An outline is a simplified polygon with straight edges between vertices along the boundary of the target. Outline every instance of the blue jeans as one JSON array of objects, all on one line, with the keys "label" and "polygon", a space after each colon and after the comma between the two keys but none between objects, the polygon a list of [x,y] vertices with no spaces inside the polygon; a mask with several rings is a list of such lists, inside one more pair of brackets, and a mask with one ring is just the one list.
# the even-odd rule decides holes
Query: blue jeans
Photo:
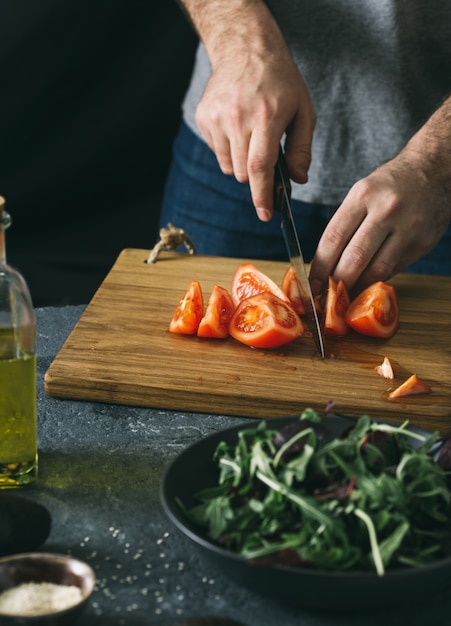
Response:
[{"label": "blue jeans", "polygon": [[[278,216],[267,222],[261,222],[256,215],[248,185],[240,183],[232,176],[222,174],[213,151],[186,126],[183,122],[173,146],[173,160],[167,181],[159,227],[166,227],[169,222],[175,226],[184,229],[193,241],[199,254],[220,256],[287,261],[287,254]],[[305,260],[309,262],[313,256],[322,233],[336,207],[302,202],[293,200],[292,210]],[[408,271],[419,273],[451,275],[451,227],[431,253],[409,266]]]}]

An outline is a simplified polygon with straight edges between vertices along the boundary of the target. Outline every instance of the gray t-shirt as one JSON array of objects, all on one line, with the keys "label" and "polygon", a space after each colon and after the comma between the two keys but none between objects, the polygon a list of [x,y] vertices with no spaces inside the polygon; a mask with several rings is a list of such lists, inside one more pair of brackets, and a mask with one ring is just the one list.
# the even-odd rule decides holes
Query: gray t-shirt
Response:
[{"label": "gray t-shirt", "polygon": [[[304,185],[293,185],[293,197],[309,202],[338,205],[354,182],[368,174],[382,163],[396,155],[451,91],[451,0],[268,0],[267,3],[281,28],[292,54],[306,81],[317,115],[309,182]],[[199,45],[192,80],[183,105],[185,122],[200,136],[195,120],[195,112],[211,71],[205,48]]]}]

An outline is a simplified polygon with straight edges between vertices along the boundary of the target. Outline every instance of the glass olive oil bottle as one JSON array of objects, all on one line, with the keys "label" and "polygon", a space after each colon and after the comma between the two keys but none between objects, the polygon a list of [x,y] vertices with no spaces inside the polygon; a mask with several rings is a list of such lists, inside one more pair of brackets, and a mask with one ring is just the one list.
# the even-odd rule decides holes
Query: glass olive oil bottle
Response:
[{"label": "glass olive oil bottle", "polygon": [[36,371],[36,324],[34,310],[28,288],[23,278],[18,271],[9,266],[6,260],[5,241],[5,231],[11,223],[11,218],[4,208],[5,200],[0,195],[0,488],[23,486],[32,482],[37,478]]}]

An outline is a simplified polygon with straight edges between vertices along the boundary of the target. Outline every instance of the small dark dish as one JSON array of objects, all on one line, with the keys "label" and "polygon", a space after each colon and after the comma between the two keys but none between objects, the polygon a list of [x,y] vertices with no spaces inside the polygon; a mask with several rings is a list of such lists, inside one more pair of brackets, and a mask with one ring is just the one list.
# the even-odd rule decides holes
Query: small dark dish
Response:
[{"label": "small dark dish", "polygon": [[23,616],[0,613],[0,626],[61,626],[72,624],[80,615],[86,606],[88,600],[94,590],[95,582],[95,575],[91,567],[84,562],[68,556],[57,554],[36,552],[20,554],[6,557],[0,559],[0,593],[25,583],[48,583],[77,586],[82,591],[82,598],[80,602],[64,610],[44,615],[34,616]]},{"label": "small dark dish", "polygon": [[[431,564],[420,567],[389,571],[383,577],[371,572],[337,572],[276,565],[260,566],[252,565],[242,557],[222,548],[206,538],[203,530],[193,524],[179,507],[175,499],[179,498],[188,509],[196,503],[194,495],[201,490],[217,484],[217,469],[212,461],[217,446],[222,440],[231,445],[236,444],[239,431],[249,425],[238,425],[202,439],[185,450],[168,467],[161,482],[160,495],[165,512],[177,528],[197,545],[201,553],[224,573],[237,583],[282,602],[305,608],[329,610],[354,610],[385,607],[436,593],[451,584],[451,557],[442,558]],[[355,422],[350,418],[328,416],[325,422],[333,436]],[[279,428],[294,418],[279,418],[265,421],[270,428]]]},{"label": "small dark dish", "polygon": [[[22,552],[31,552],[37,550],[48,538],[51,527],[51,516],[49,512],[44,506],[26,498],[3,490],[0,494],[0,557]],[[30,519],[34,520],[32,525]]]}]

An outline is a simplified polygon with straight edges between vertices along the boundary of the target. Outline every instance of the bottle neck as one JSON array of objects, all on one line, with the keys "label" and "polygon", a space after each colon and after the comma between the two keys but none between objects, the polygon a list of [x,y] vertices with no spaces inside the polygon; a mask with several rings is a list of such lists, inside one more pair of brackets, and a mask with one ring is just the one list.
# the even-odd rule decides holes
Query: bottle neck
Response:
[{"label": "bottle neck", "polygon": [[6,255],[5,240],[5,236],[4,231],[2,227],[0,227],[0,264],[5,264],[6,262]]},{"label": "bottle neck", "polygon": [[5,234],[5,230],[9,227],[11,223],[11,219],[9,214],[4,210],[2,206],[0,206],[0,263],[5,265],[6,261],[6,253]]}]

